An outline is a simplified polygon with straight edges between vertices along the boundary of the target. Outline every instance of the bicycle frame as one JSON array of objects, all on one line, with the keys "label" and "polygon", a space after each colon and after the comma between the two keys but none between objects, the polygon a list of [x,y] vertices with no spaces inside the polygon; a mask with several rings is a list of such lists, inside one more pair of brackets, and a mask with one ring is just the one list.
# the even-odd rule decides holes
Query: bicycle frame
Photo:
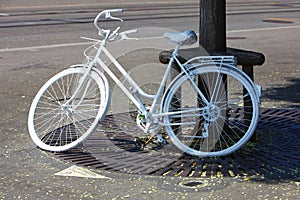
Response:
[{"label": "bicycle frame", "polygon": [[[174,62],[174,58],[172,58],[166,70],[161,83],[157,92],[155,95],[150,95],[143,91],[135,81],[120,64],[111,54],[105,47],[105,42],[103,42],[99,50],[98,54],[95,58],[95,62],[99,64],[101,67],[113,80],[121,89],[135,105],[145,116],[146,118],[153,113],[156,108],[156,105],[162,94],[164,86],[165,86],[170,73],[172,63]],[[104,53],[114,65],[116,69],[120,72],[129,83],[132,88],[130,92],[106,64],[99,57],[101,53]],[[142,101],[140,98],[140,96],[150,99],[153,99],[151,106],[149,111],[147,110]]]},{"label": "bicycle frame", "polygon": [[[172,69],[172,65],[175,61],[181,70],[189,79],[194,87],[198,92],[203,101],[206,105],[210,105],[208,101],[192,78],[187,69],[185,64],[181,64],[177,57],[179,49],[181,45],[178,44],[173,52],[161,82],[158,90],[155,95],[150,95],[143,91],[135,81],[120,64],[107,49],[106,45],[109,40],[109,38],[111,31],[108,31],[102,41],[98,40],[94,40],[98,42],[92,46],[100,45],[95,56],[88,64],[86,68],[86,71],[81,78],[78,86],[72,97],[67,101],[66,105],[76,97],[88,75],[94,67],[100,66],[112,79],[135,105],[145,118],[147,120],[151,116],[156,119],[173,114],[184,114],[182,111],[178,113],[174,112],[170,113],[162,113],[161,108],[159,113],[153,113],[156,109],[157,103],[162,96],[164,88],[165,87],[171,71]],[[133,89],[128,90],[115,74],[99,57],[103,54],[108,58],[118,71],[122,74],[125,79],[130,85]],[[140,97],[141,96],[153,100],[149,110],[148,111]],[[153,121],[148,121],[150,122],[145,130],[146,133],[150,126]],[[201,111],[205,108],[200,108],[195,111]],[[154,122],[158,122],[161,120],[157,120]]]},{"label": "bicycle frame", "polygon": [[[206,98],[199,89],[197,85],[193,82],[191,77],[186,70],[186,68],[179,61],[176,56],[177,56],[180,45],[177,45],[173,53],[162,80],[158,90],[155,95],[151,95],[144,92],[135,81],[131,77],[127,72],[105,47],[106,42],[107,38],[103,41],[102,41],[99,49],[91,65],[98,63],[101,67],[113,80],[130,99],[140,111],[144,114],[146,118],[149,117],[149,114],[152,115],[156,107],[158,101],[161,97],[164,87],[165,86],[174,62],[176,62],[180,67],[183,72],[186,73],[194,86],[198,90],[201,97],[207,105],[209,103]],[[133,87],[130,92],[112,71],[100,58],[101,53],[104,53],[114,65],[129,83]],[[153,100],[149,112],[147,110],[139,96],[142,96]],[[165,115],[166,114],[155,114],[155,118]]]}]

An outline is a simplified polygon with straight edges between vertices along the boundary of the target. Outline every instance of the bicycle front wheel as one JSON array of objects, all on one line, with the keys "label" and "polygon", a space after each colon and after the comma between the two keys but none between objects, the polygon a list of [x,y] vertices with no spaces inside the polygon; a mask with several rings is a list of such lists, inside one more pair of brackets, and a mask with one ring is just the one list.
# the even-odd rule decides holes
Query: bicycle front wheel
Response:
[{"label": "bicycle front wheel", "polygon": [[[89,134],[95,129],[98,123],[105,113],[107,105],[106,92],[106,88],[103,80],[95,71],[91,71],[88,75],[86,79],[82,80],[85,69],[81,67],[76,68],[70,68],[59,73],[46,82],[38,92],[33,101],[29,112],[28,121],[28,126],[30,135],[35,144],[42,149],[52,151],[63,151],[73,147],[84,141]],[[82,82],[82,86],[74,96],[74,94],[80,82]]]},{"label": "bicycle front wheel", "polygon": [[[246,77],[244,73],[231,66],[223,64],[199,66],[190,69],[189,73],[192,80],[186,75],[182,73],[175,79],[169,87],[163,101],[163,112],[167,114],[164,120],[166,131],[175,145],[184,152],[192,155],[201,157],[210,156],[222,156],[227,155],[235,151],[248,141],[255,129],[258,121],[259,113],[259,105],[257,93],[252,82]],[[204,101],[202,97],[206,98],[208,102]]]}]

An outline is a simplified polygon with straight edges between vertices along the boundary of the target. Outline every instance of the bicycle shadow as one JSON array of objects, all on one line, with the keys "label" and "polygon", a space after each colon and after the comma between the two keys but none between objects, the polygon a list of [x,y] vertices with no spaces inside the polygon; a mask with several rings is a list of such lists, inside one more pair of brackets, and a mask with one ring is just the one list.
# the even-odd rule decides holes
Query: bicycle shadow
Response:
[{"label": "bicycle shadow", "polygon": [[[113,116],[108,115],[95,131],[99,133],[91,135],[83,144],[81,148],[77,148],[76,152],[65,152],[60,154],[60,157],[84,166],[91,166],[97,169],[101,169],[125,173],[164,176],[172,176],[194,178],[209,178],[213,177],[222,178],[235,178],[239,177],[248,181],[272,183],[291,181],[299,182],[300,173],[300,110],[294,109],[270,109],[262,108],[260,119],[256,132],[257,142],[249,142],[239,150],[228,156],[203,158],[194,157],[183,153],[178,153],[172,143],[156,148],[141,149],[136,144],[135,139],[140,136],[136,135],[138,130],[135,124],[125,122],[134,120],[127,113]],[[121,121],[121,118],[127,126],[125,128],[115,123]],[[149,146],[155,148],[155,144]],[[86,152],[83,156],[81,152]],[[116,121],[116,117],[120,119]],[[78,158],[79,154],[82,158]]]}]

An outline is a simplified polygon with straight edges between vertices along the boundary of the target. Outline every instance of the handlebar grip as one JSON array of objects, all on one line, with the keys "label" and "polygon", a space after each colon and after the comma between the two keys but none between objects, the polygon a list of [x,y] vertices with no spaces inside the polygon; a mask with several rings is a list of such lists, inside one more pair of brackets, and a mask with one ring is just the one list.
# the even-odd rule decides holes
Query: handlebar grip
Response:
[{"label": "handlebar grip", "polygon": [[123,9],[112,9],[110,10],[106,10],[109,12],[123,12]]}]

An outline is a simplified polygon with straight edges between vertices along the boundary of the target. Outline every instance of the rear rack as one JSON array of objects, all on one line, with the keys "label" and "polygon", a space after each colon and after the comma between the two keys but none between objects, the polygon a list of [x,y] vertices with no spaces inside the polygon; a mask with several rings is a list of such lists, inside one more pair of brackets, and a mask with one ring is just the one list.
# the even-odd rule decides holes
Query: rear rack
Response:
[{"label": "rear rack", "polygon": [[228,64],[236,66],[237,64],[237,59],[233,56],[198,56],[200,57],[195,57],[187,61],[185,64],[189,64],[197,62],[197,63],[204,64],[208,63],[223,64]]}]

